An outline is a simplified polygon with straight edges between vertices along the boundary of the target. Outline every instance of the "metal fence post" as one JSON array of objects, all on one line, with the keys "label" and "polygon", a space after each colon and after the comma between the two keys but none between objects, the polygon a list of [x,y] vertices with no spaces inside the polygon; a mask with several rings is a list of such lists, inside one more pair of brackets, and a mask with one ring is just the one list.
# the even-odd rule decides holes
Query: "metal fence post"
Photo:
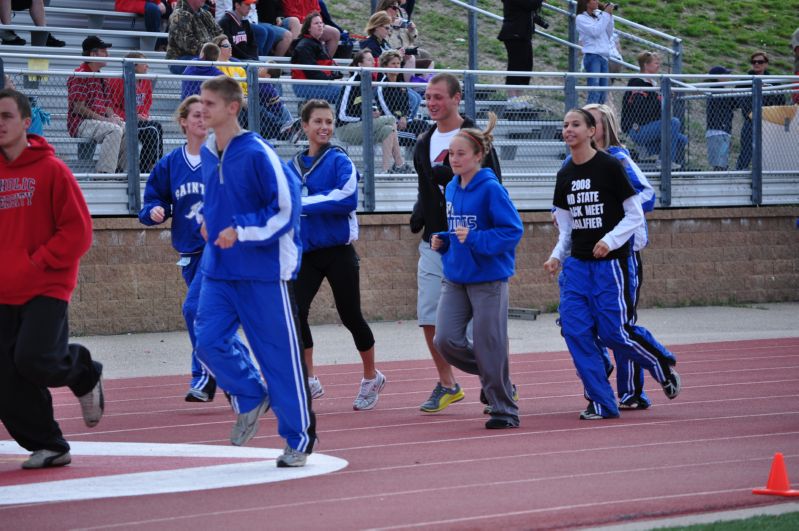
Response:
[{"label": "metal fence post", "polygon": [[363,131],[363,149],[364,177],[363,191],[364,195],[364,210],[368,212],[373,212],[376,206],[375,189],[375,176],[373,126],[373,106],[374,98],[371,71],[361,70],[361,107]]},{"label": "metal fence post", "polygon": [[[570,1],[568,7],[569,12],[568,23],[568,39],[570,43],[577,44],[578,38],[577,39],[576,20],[576,2]],[[570,46],[568,49],[568,70],[571,72],[578,72],[577,57],[578,57],[576,48]]]},{"label": "metal fence post", "polygon": [[136,93],[135,61],[123,60],[123,80],[125,119],[125,137],[127,157],[128,197],[128,207],[129,213],[134,215],[138,213],[141,207],[140,171],[139,160],[138,126]]},{"label": "metal fence post", "polygon": [[683,45],[681,39],[673,39],[672,42],[673,57],[672,64],[672,74],[681,74],[682,72]]},{"label": "metal fence post", "polygon": [[564,113],[578,106],[578,96],[576,90],[576,82],[577,78],[576,75],[571,75],[567,74],[565,78],[565,106]]},{"label": "metal fence post", "polygon": [[476,76],[472,73],[466,73],[464,76],[464,97],[465,111],[466,115],[473,119],[476,119],[476,88],[475,90]]},{"label": "metal fence post", "polygon": [[[477,70],[478,39],[477,18],[477,13],[472,9],[468,9],[468,37],[469,41],[468,50],[468,70]],[[476,5],[476,0],[469,0],[469,5],[474,8]]]},{"label": "metal fence post", "polygon": [[258,65],[250,63],[246,68],[248,92],[247,102],[248,108],[248,130],[253,131],[260,134],[260,105],[259,90]]},{"label": "metal fence post", "polygon": [[4,62],[1,56],[0,58],[0,88],[5,88],[5,81],[4,66]]},{"label": "metal fence post", "polygon": [[757,77],[753,78],[752,93],[752,156],[751,160],[752,166],[752,203],[759,206],[762,202],[762,149],[763,145],[762,140],[762,118],[763,96],[762,91],[763,81]]},{"label": "metal fence post", "polygon": [[661,92],[662,96],[661,125],[661,141],[660,150],[661,172],[661,195],[660,200],[662,206],[670,206],[671,202],[671,167],[673,156],[671,139],[673,134],[671,116],[672,118],[672,104],[671,81],[670,77],[662,77]]}]

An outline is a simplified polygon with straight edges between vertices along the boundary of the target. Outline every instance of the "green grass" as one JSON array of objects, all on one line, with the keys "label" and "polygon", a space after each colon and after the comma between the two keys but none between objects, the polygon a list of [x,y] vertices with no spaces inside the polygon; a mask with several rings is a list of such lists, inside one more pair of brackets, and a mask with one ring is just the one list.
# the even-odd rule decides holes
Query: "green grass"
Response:
[{"label": "green grass", "polygon": [[[748,58],[755,50],[765,50],[771,58],[770,71],[774,73],[792,72],[793,60],[789,45],[791,35],[799,23],[795,2],[750,0],[622,0],[620,16],[683,39],[684,56],[683,73],[705,73],[712,65],[721,64],[741,74],[749,70]],[[446,0],[423,0],[417,3],[414,19],[420,29],[420,45],[434,53],[439,68],[465,68],[467,63],[467,18],[462,8]],[[496,39],[500,24],[480,15],[478,21],[480,37],[479,68],[484,69],[503,69],[505,64],[505,47]],[[351,32],[362,33],[369,14],[370,1],[360,0],[337,0],[327,4],[335,20]],[[535,71],[564,71],[567,67],[567,55],[564,47],[540,37],[535,37]],[[543,15],[550,23],[549,32],[559,35],[566,35],[565,17],[546,10]],[[623,52],[626,60],[634,64],[636,56],[644,47],[626,41]],[[501,15],[501,0],[477,0],[478,7]],[[548,0],[553,6],[564,7],[564,3],[557,0]]]},{"label": "green grass", "polygon": [[753,530],[764,531],[793,531],[799,528],[799,512],[794,512],[781,515],[771,516],[759,516],[741,520],[730,521],[681,527],[656,528],[660,531],[747,531]]}]

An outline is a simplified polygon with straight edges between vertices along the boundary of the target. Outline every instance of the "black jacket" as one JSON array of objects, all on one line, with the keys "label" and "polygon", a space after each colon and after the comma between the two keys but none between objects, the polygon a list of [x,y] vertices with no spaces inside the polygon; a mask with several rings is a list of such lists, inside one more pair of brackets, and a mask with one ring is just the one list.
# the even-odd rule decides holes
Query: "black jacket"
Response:
[{"label": "black jacket", "polygon": [[532,18],[533,12],[541,8],[543,0],[503,0],[503,21],[501,29],[497,39],[501,41],[520,40],[531,40],[535,30]]},{"label": "black jacket", "polygon": [[645,87],[652,88],[653,84],[641,78],[631,78],[628,83],[627,87],[633,87],[633,89],[624,93],[622,101],[622,107],[621,128],[625,133],[638,126],[642,126],[661,119],[661,93],[658,91],[646,91],[634,90],[634,87]]},{"label": "black jacket", "polygon": [[[430,138],[437,127],[434,123],[430,128],[418,137],[414,153],[414,165],[418,178],[418,194],[410,219],[410,228],[413,233],[417,233],[424,229],[422,240],[429,242],[431,234],[448,230],[446,211],[446,202],[442,190],[452,179],[454,175],[449,164],[448,155],[444,162],[444,166],[431,167],[429,152],[430,146]],[[491,167],[501,182],[501,170],[499,160],[496,151],[492,148],[491,152],[485,157],[482,167]],[[461,128],[475,127],[474,121],[468,117],[464,117],[464,121]]]}]

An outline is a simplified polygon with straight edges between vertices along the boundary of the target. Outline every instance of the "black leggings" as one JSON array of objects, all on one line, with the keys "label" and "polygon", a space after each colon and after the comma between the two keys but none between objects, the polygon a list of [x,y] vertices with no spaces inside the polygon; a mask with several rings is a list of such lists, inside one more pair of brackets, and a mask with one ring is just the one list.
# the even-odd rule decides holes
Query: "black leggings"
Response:
[{"label": "black leggings", "polygon": [[[507,71],[532,71],[533,67],[533,50],[531,40],[522,39],[520,40],[511,40],[503,41],[506,48],[508,57],[507,66]],[[530,76],[506,76],[506,84],[511,85],[525,85],[529,84]]]},{"label": "black leggings", "polygon": [[299,311],[300,325],[304,348],[313,348],[313,340],[308,321],[310,306],[321,285],[323,279],[327,278],[331,287],[337,311],[343,324],[351,333],[358,351],[363,352],[372,348],[375,342],[372,332],[362,315],[360,301],[359,276],[359,258],[352,245],[344,245],[311,251],[303,254],[301,267],[295,283],[295,296]]}]

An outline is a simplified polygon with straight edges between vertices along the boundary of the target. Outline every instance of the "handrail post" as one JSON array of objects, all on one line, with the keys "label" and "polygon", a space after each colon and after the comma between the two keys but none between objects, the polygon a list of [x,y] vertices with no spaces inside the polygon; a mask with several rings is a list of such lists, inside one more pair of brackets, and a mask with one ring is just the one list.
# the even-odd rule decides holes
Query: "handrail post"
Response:
[{"label": "handrail post", "polygon": [[259,85],[258,71],[259,69],[257,64],[249,63],[246,67],[246,73],[248,92],[247,100],[248,110],[248,125],[247,129],[260,134],[260,101],[259,94],[260,90]]},{"label": "handrail post", "polygon": [[672,40],[673,59],[672,62],[672,74],[682,74],[683,43],[681,39],[677,38]]},{"label": "handrail post", "polygon": [[373,108],[372,103],[374,99],[371,71],[362,70],[360,83],[361,85],[361,107],[363,131],[363,144],[364,182],[363,186],[364,200],[364,210],[368,212],[374,212],[376,203],[375,190],[375,177],[373,129]]},{"label": "handrail post", "polygon": [[[468,37],[469,41],[468,52],[468,70],[477,70],[478,39],[477,20],[477,13],[471,8],[468,12]],[[469,0],[469,4],[472,8],[476,7],[476,0]]]},{"label": "handrail post", "polygon": [[763,85],[763,81],[757,77],[753,78],[752,93],[752,155],[751,159],[752,167],[752,204],[757,205],[762,204],[762,161],[762,118],[763,96],[762,91]]},{"label": "handrail post", "polygon": [[1,56],[0,58],[0,89],[5,88],[5,81],[4,66],[4,62]]},{"label": "handrail post", "polygon": [[[576,2],[570,0],[568,6],[569,7],[568,30],[568,39],[570,43],[577,44],[578,39],[576,25]],[[578,72],[577,57],[577,49],[573,47],[569,47],[568,58],[568,70],[571,72]]]},{"label": "handrail post", "polygon": [[472,73],[468,72],[464,74],[463,86],[465,110],[466,115],[473,119],[477,119],[476,112],[476,90],[475,86],[476,82],[476,75]]},{"label": "handrail post", "polygon": [[565,106],[564,113],[578,106],[578,96],[576,92],[576,82],[577,78],[576,75],[572,75],[566,74],[565,81]]},{"label": "handrail post", "polygon": [[134,215],[139,212],[141,205],[140,173],[139,160],[138,131],[135,71],[135,61],[123,60],[123,86],[125,117],[125,138],[127,157],[128,197],[128,213]]},{"label": "handrail post", "polygon": [[662,206],[671,206],[671,167],[673,155],[671,139],[673,134],[671,117],[672,115],[672,103],[671,80],[669,77],[662,77],[661,91],[663,104],[661,111],[661,135],[660,150],[661,172],[661,196],[660,201]]}]

